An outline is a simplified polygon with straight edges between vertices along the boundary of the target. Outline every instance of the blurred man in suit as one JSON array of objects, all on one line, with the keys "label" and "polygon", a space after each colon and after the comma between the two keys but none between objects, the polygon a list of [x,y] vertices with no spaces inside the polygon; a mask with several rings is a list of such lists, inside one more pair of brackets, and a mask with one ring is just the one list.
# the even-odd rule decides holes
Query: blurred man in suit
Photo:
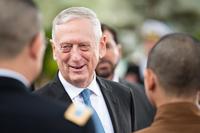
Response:
[{"label": "blurred man in suit", "polygon": [[[41,17],[39,12],[33,1],[29,0],[1,0],[0,3],[0,68],[0,133],[11,133],[15,132],[24,133],[60,133],[75,132],[79,133],[88,132],[95,132],[93,126],[88,127],[89,130],[86,129],[86,125],[89,118],[90,118],[90,114],[83,112],[88,110],[86,107],[83,111],[79,109],[79,112],[82,112],[85,119],[82,119],[82,117],[77,117],[77,119],[72,119],[68,119],[69,113],[74,116],[77,108],[72,106],[75,111],[66,110],[64,105],[54,102],[50,102],[42,98],[31,93],[29,87],[34,79],[37,77],[40,72],[42,65],[42,61],[45,48],[44,40],[44,36],[41,27]],[[83,123],[76,122],[81,120]],[[69,121],[69,120],[73,121],[73,123]],[[66,114],[64,118],[64,113]]]},{"label": "blurred man in suit", "polygon": [[139,133],[196,133],[200,131],[200,110],[198,107],[198,93],[200,89],[200,68],[199,70],[200,62],[200,42],[187,34],[179,33],[174,33],[163,37],[159,40],[150,52],[148,57],[147,68],[145,71],[145,86],[148,97],[152,104],[156,105],[157,111],[154,121],[151,126],[138,132]]},{"label": "blurred man in suit", "polygon": [[146,127],[150,125],[150,124],[153,120],[154,114],[154,110],[150,103],[149,102],[145,94],[144,87],[138,84],[133,84],[128,82],[121,78],[119,78],[115,72],[115,69],[120,59],[121,55],[121,46],[118,41],[117,34],[115,30],[107,25],[103,24],[101,24],[101,28],[104,35],[107,36],[106,49],[106,53],[104,57],[100,59],[100,60],[96,68],[96,71],[97,75],[106,79],[116,81],[114,82],[118,82],[128,87],[133,91],[135,108],[135,130],[138,130]]},{"label": "blurred man in suit", "polygon": [[[67,106],[73,102],[74,103],[83,102],[89,106],[93,108],[94,111],[102,128],[102,132],[111,133],[126,133],[130,132],[134,130],[134,106],[132,93],[129,88],[127,88],[115,82],[109,81],[96,76],[95,71],[96,66],[100,58],[104,57],[106,50],[106,44],[105,46],[106,37],[102,35],[101,26],[99,21],[95,13],[91,10],[87,8],[81,7],[72,7],[62,11],[62,12],[57,15],[53,22],[52,39],[53,56],[56,61],[58,65],[59,71],[54,81],[49,83],[42,88],[36,93],[47,96],[51,98],[59,100],[64,102]],[[87,98],[84,97],[87,92]]]}]

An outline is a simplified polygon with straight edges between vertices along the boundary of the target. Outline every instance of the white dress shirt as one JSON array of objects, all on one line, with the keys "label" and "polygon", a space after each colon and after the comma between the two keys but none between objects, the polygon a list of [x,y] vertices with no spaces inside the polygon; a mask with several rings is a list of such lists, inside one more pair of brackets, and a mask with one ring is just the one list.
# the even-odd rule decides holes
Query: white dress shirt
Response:
[{"label": "white dress shirt", "polygon": [[[99,86],[96,80],[96,75],[94,75],[94,77],[92,81],[87,88],[87,89],[91,90],[92,93],[90,97],[90,100],[93,107],[97,113],[100,119],[102,124],[105,131],[105,133],[114,133],[114,131],[110,116],[105,102],[104,98],[102,94]],[[86,88],[79,88],[74,86],[65,80],[61,73],[59,71],[58,76],[59,78],[66,91],[70,97],[72,99],[73,103],[84,103],[84,102],[81,96],[79,94]]]}]

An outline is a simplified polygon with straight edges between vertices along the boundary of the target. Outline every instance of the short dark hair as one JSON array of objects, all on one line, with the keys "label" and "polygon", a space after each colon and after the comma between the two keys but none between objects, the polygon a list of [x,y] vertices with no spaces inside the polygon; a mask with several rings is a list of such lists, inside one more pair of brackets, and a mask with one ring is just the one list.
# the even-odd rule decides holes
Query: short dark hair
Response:
[{"label": "short dark hair", "polygon": [[103,33],[106,29],[107,30],[113,35],[113,38],[116,44],[118,45],[119,43],[118,36],[117,38],[117,33],[114,28],[111,27],[103,23],[101,23],[101,29]]},{"label": "short dark hair", "polygon": [[185,33],[173,33],[175,34],[170,34],[165,36],[160,39],[152,49],[149,54],[147,65],[147,68],[151,69],[157,76],[160,84],[164,89],[166,93],[178,96],[188,96],[193,94],[200,90],[200,42],[196,39],[190,35]]},{"label": "short dark hair", "polygon": [[32,0],[0,0],[0,44],[1,42],[0,49],[0,58],[7,58],[14,57],[23,49],[25,45],[29,44],[34,37],[40,31],[41,27],[40,16],[38,10],[36,6]]}]

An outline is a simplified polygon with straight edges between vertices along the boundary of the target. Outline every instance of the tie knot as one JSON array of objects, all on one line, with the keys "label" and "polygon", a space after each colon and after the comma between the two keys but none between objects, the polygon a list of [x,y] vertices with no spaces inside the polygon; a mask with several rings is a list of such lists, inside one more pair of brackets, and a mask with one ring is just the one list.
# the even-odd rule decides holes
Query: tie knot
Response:
[{"label": "tie knot", "polygon": [[81,93],[80,95],[81,95],[83,99],[85,104],[87,105],[91,105],[90,97],[91,93],[92,92],[88,89],[84,89]]},{"label": "tie knot", "polygon": [[91,91],[89,89],[85,89],[81,92],[81,96],[85,98],[89,98],[91,94]]}]

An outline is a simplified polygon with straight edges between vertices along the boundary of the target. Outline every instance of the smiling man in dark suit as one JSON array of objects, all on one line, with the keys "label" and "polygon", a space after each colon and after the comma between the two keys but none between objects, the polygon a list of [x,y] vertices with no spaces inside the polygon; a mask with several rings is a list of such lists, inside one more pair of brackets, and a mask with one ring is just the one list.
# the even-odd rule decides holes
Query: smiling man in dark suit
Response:
[{"label": "smiling man in dark suit", "polygon": [[134,108],[133,97],[132,93],[129,88],[127,88],[115,82],[109,81],[96,76],[95,71],[96,66],[100,58],[101,58],[105,55],[106,49],[105,43],[106,41],[106,37],[102,35],[100,23],[94,12],[87,8],[81,7],[73,7],[65,10],[58,14],[53,23],[52,38],[52,42],[53,56],[56,61],[58,65],[59,71],[55,79],[51,82],[39,90],[37,93],[64,102],[67,106],[72,103],[77,103],[81,102],[87,104],[83,95],[86,91],[90,93],[88,98],[91,103],[90,105],[96,113],[98,117],[103,128],[102,132],[111,133],[128,133],[134,130]]},{"label": "smiling man in dark suit", "polygon": [[[78,108],[71,106],[70,110],[66,110],[65,106],[60,103],[55,102],[51,102],[36,95],[32,94],[29,87],[34,79],[38,76],[42,67],[42,62],[43,56],[45,49],[44,38],[43,33],[41,27],[41,17],[39,12],[34,3],[30,0],[0,0],[0,70],[0,133],[11,133],[15,132],[22,133],[62,133],[73,132],[80,133],[95,132],[92,123],[88,124],[86,123],[90,117],[87,112],[88,108]],[[74,116],[77,110],[82,113],[82,117],[77,117],[73,120],[71,116]],[[70,122],[69,120],[73,121],[74,123]]]}]

